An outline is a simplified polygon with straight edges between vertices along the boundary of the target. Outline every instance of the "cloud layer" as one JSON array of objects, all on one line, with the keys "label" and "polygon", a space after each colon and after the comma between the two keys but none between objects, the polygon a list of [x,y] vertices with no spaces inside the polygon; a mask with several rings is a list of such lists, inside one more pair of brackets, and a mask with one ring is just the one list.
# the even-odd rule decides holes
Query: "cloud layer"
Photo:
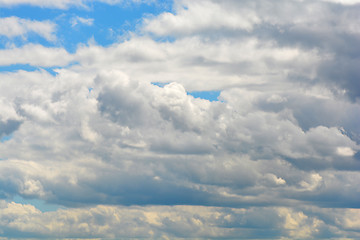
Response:
[{"label": "cloud layer", "polygon": [[[265,238],[275,239],[281,237],[293,239],[332,237],[358,237],[359,221],[359,210],[328,209],[333,213],[316,208],[312,209],[297,209],[264,207],[240,208],[232,208],[179,206],[171,207],[163,206],[141,207],[121,207],[101,205],[84,209],[68,210],[60,210],[56,212],[49,212],[43,213],[30,205],[0,202],[0,225],[5,233],[22,232],[13,236],[19,238],[23,237],[80,238],[131,238],[162,239],[205,238],[214,238],[218,239],[229,238]],[[355,232],[351,235],[347,234],[348,230]],[[272,221],[268,221],[269,217]]]},{"label": "cloud layer", "polygon": [[[304,239],[359,238],[360,152],[360,97],[358,61],[360,31],[354,20],[360,7],[356,2],[282,0],[271,3],[264,1],[181,1],[174,2],[174,11],[144,17],[135,31],[127,39],[105,47],[91,41],[78,47],[73,54],[60,47],[30,43],[1,49],[0,65],[5,66],[22,64],[34,67],[33,71],[0,72],[0,138],[8,137],[0,143],[0,203],[0,236],[14,238],[139,238],[169,239],[180,238]],[[26,199],[37,199],[68,208],[44,213],[33,206],[11,201],[16,195]],[[218,101],[194,98],[189,91],[221,91]],[[33,1],[40,6],[65,8],[69,3],[65,1],[54,2],[51,6]],[[49,41],[54,29],[35,32]],[[74,24],[92,22],[96,20],[74,16]],[[27,34],[23,28],[17,35]],[[9,33],[3,33],[8,39],[13,36]],[[9,18],[18,23],[20,18]],[[30,21],[29,26],[40,22]]]}]

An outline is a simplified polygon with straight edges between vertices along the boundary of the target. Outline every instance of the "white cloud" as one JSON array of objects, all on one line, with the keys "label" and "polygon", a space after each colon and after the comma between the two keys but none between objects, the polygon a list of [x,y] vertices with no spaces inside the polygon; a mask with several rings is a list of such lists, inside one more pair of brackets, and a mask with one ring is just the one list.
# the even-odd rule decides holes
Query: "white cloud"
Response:
[{"label": "white cloud", "polygon": [[341,156],[347,156],[351,157],[354,156],[355,152],[356,153],[352,148],[348,147],[338,147],[336,150],[337,154],[339,154]]},{"label": "white cloud", "polygon": [[324,224],[324,222],[320,220],[315,217],[310,218],[300,211],[293,211],[292,209],[284,208],[280,208],[279,211],[279,215],[285,218],[284,227],[288,232],[289,236],[292,238],[298,239],[307,238],[314,238]]},{"label": "white cloud", "polygon": [[288,77],[289,73],[305,75],[309,77],[316,71],[316,67],[321,58],[316,51],[301,50],[296,47],[282,47],[272,42],[264,42],[254,38],[246,38],[240,42],[234,39],[224,39],[213,42],[205,41],[196,37],[179,40],[173,43],[158,43],[148,38],[140,38],[134,37],[131,41],[127,41],[122,44],[112,46],[108,48],[92,45],[88,47],[80,48],[76,54],[78,60],[89,67],[100,69],[109,68],[118,68],[137,80],[152,82],[179,82],[189,91],[196,91],[222,89],[234,86],[244,86],[252,84],[260,85],[266,82],[277,84]]},{"label": "white cloud", "polygon": [[323,179],[318,173],[315,173],[310,175],[310,178],[307,183],[307,181],[302,181],[301,180],[300,185],[305,189],[303,190],[312,191],[318,187],[321,183]]},{"label": "white cloud", "polygon": [[178,1],[178,5],[176,9],[176,14],[168,13],[164,13],[154,19],[145,19],[144,23],[145,25],[144,30],[159,35],[188,35],[202,33],[211,30],[228,30],[232,31],[241,30],[251,31],[254,25],[260,23],[260,19],[257,15],[255,11],[237,9],[234,11],[231,9],[225,9],[215,2],[201,0],[196,2],[186,1]]},{"label": "white cloud", "polygon": [[0,34],[5,36],[11,38],[19,36],[26,38],[29,33],[34,33],[39,35],[49,41],[55,41],[56,39],[55,30],[56,32],[56,24],[50,21],[39,21],[33,20],[23,19],[13,16],[12,17],[0,18]]},{"label": "white cloud", "polygon": [[71,19],[71,26],[74,27],[79,24],[87,25],[88,26],[92,26],[94,22],[94,19],[90,18],[83,18],[78,16]]},{"label": "white cloud", "polygon": [[0,65],[3,66],[17,64],[28,64],[32,66],[46,67],[59,66],[64,66],[70,64],[74,59],[72,55],[68,53],[65,49],[61,48],[51,48],[45,47],[41,45],[35,44],[28,44],[19,48],[15,48],[1,49],[0,51],[1,55],[0,60]]},{"label": "white cloud", "polygon": [[51,121],[51,118],[50,118],[48,113],[40,107],[33,105],[27,104],[25,104],[21,106],[21,109],[24,110],[25,114],[31,116],[29,117],[34,117],[38,119],[36,120],[43,121]]}]

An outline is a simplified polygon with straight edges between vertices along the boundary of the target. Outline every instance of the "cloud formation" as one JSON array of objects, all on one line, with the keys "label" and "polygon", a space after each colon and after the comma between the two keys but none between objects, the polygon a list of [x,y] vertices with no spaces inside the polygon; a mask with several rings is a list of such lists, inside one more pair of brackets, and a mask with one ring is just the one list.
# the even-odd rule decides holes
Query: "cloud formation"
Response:
[{"label": "cloud formation", "polygon": [[[32,206],[19,204],[13,202],[9,203],[1,202],[0,224],[4,233],[23,232],[14,236],[19,238],[23,237],[80,238],[107,238],[111,239],[131,237],[153,239],[214,238],[220,239],[225,238],[268,238],[275,239],[282,237],[293,239],[327,237],[325,236],[344,237],[358,237],[359,224],[357,220],[360,212],[356,209],[329,209],[333,214],[318,208],[312,209],[310,214],[309,209],[298,209],[263,207],[256,207],[247,209],[241,208],[200,207],[186,206],[177,206],[173,207],[163,206],[135,207],[99,206],[73,210],[61,210],[43,213]],[[348,234],[346,230],[352,230],[354,234]],[[268,218],[274,220],[269,223]]]},{"label": "cloud formation", "polygon": [[33,66],[47,67],[60,66],[65,66],[69,64],[73,61],[73,57],[66,50],[62,48],[52,48],[46,47],[42,45],[36,44],[28,44],[21,47],[13,47],[5,49],[0,50],[1,55],[0,60],[0,65],[3,66],[18,64],[27,64]]},{"label": "cloud formation", "polygon": [[49,41],[53,41],[57,39],[55,34],[56,30],[56,24],[50,21],[40,21],[24,19],[12,16],[13,17],[0,18],[0,34],[9,38],[19,37],[25,38],[30,33],[34,33],[39,35]]},{"label": "cloud formation", "polygon": [[[29,43],[23,46],[1,49],[0,66],[24,64],[36,69],[0,73],[0,137],[12,135],[8,140],[0,143],[0,207],[0,236],[7,238],[137,238],[172,239],[176,238],[309,239],[359,238],[360,148],[360,89],[358,85],[359,29],[353,19],[359,10],[358,3],[341,4],[330,1],[307,1],[283,0],[270,3],[266,1],[193,1],[183,0],[174,2],[174,11],[144,16],[137,29],[124,40],[105,47],[93,41],[79,45],[73,54],[61,47]],[[31,205],[13,202],[15,195],[27,199],[38,199],[67,208],[51,212],[43,212]],[[221,91],[217,102],[193,97],[189,91]],[[40,6],[65,8],[70,2],[59,1],[50,6],[33,1]],[[87,22],[85,18],[74,18],[74,24]]]},{"label": "cloud formation", "polygon": [[[209,204],[217,206],[239,206],[251,204],[255,198],[247,198],[247,191],[256,197],[257,205],[277,205],[280,197],[284,202],[287,198],[302,201],[304,196],[320,197],[335,190],[344,194],[338,201],[324,198],[316,204],[333,207],[343,204],[355,204],[356,195],[348,196],[355,180],[350,171],[357,171],[360,166],[354,154],[360,150],[359,145],[338,127],[321,125],[303,130],[291,111],[291,98],[287,96],[286,107],[270,109],[284,103],[282,98],[267,93],[238,89],[224,90],[220,96],[225,102],[211,102],[189,96],[182,85],[173,83],[161,88],[148,83],[131,80],[123,72],[114,71],[97,73],[91,77],[73,71],[79,67],[73,66],[74,70],[59,70],[56,78],[45,72],[33,72],[33,80],[27,79],[31,91],[25,86],[14,91],[5,93],[13,103],[12,107],[22,121],[21,129],[15,133],[12,139],[1,146],[10,160],[0,162],[7,174],[5,181],[15,180],[12,184],[21,196],[36,197],[67,205],[77,205],[85,202],[101,204],[108,203],[126,204]],[[21,73],[13,73],[11,85],[17,81],[21,86]],[[349,188],[331,184],[339,178],[348,183]],[[61,166],[48,168],[49,161],[61,161]],[[64,189],[63,180],[69,184],[65,186],[69,194],[63,195],[63,190],[54,192],[54,188]],[[19,144],[24,147],[24,155],[19,155],[17,149]],[[23,141],[25,136],[32,136],[32,142]],[[37,167],[19,167],[23,164]],[[47,177],[50,171],[52,178]],[[53,139],[48,143],[47,138]],[[91,146],[91,151],[86,150]]]}]

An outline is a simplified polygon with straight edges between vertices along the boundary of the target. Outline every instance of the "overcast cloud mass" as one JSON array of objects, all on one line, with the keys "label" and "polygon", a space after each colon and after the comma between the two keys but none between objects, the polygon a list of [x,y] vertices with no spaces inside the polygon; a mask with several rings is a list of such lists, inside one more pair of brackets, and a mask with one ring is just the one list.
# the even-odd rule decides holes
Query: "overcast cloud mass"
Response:
[{"label": "overcast cloud mass", "polygon": [[354,0],[198,0],[157,1],[153,0],[53,0],[0,0],[0,239],[129,239],[133,238],[156,239],[360,239],[360,1]]}]

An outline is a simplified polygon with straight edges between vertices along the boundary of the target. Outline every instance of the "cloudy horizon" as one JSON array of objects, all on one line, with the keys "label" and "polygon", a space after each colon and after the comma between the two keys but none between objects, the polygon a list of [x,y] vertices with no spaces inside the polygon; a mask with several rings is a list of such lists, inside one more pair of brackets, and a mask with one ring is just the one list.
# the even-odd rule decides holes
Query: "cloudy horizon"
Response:
[{"label": "cloudy horizon", "polygon": [[360,239],[360,60],[360,0],[282,0],[269,2],[264,0],[165,0],[102,0],[90,1],[0,0],[0,239],[321,239]]}]

